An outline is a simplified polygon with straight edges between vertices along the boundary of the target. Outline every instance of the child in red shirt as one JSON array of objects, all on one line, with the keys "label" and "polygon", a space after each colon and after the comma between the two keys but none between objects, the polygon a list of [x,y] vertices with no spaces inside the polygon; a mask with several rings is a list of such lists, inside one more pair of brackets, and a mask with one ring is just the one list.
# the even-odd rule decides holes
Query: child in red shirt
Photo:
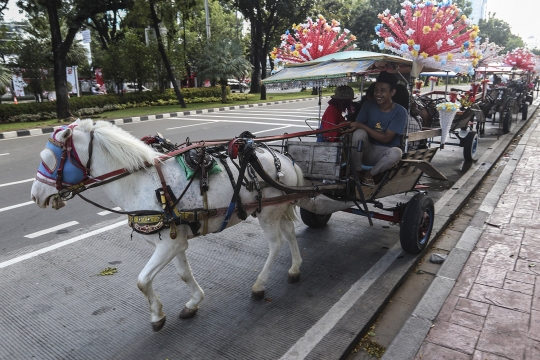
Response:
[{"label": "child in red shirt", "polygon": [[[351,112],[352,110],[352,101],[354,98],[354,90],[348,85],[337,86],[334,94],[329,102],[327,107],[322,117],[321,125],[321,129],[329,129],[346,121],[343,115],[344,111]],[[320,136],[317,141],[335,142],[339,141],[340,134],[337,131],[322,133],[323,141]]]}]

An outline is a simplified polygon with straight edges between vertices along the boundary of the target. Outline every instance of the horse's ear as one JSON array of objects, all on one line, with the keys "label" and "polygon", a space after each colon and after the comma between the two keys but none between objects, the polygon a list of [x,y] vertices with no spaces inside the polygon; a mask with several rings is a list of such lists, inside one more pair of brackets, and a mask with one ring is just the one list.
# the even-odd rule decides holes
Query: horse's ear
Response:
[{"label": "horse's ear", "polygon": [[57,141],[64,142],[71,136],[72,136],[72,129],[70,128],[65,128],[67,129],[58,132],[55,137]]}]

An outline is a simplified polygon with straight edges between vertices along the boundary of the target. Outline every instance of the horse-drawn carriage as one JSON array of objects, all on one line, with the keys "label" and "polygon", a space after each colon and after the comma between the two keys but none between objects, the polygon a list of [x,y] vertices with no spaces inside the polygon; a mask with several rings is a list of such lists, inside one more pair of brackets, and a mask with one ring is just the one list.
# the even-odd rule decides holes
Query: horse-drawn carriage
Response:
[{"label": "horse-drawn carriage", "polygon": [[[283,242],[287,241],[291,250],[292,264],[288,272],[289,283],[299,281],[301,259],[294,229],[294,206],[301,206],[301,218],[308,226],[317,227],[325,225],[334,211],[345,211],[367,217],[371,225],[373,217],[401,225],[400,242],[405,251],[418,254],[428,245],[435,216],[433,201],[416,185],[424,172],[435,178],[446,178],[429,164],[439,148],[407,149],[408,137],[404,136],[403,147],[405,152],[399,163],[387,171],[376,186],[362,186],[350,155],[355,150],[346,135],[340,143],[318,143],[314,141],[317,134],[327,130],[316,130],[259,139],[246,132],[234,139],[190,142],[176,145],[159,136],[147,137],[142,141],[108,122],[83,120],[55,130],[41,154],[41,163],[32,188],[32,199],[41,207],[61,208],[75,194],[88,201],[81,193],[88,189],[101,186],[108,196],[121,210],[107,209],[113,212],[128,215],[128,224],[147,241],[155,246],[154,254],[139,276],[137,285],[148,299],[153,330],[158,331],[166,324],[162,305],[152,286],[153,277],[171,260],[192,293],[181,314],[181,318],[193,318],[205,294],[194,278],[185,253],[188,247],[188,239],[213,232],[219,232],[240,222],[250,215],[258,219],[269,243],[268,259],[252,287],[252,295],[259,299],[263,297],[271,266]],[[398,57],[377,54],[378,58],[368,58],[344,65],[350,72],[352,67],[375,71],[383,69],[398,71],[410,65],[408,61]],[[386,208],[379,199],[392,195],[413,193],[413,198]],[[277,148],[269,144],[282,139],[282,144]],[[349,125],[344,123],[328,131],[334,131]],[[169,236],[162,235],[167,228]]]},{"label": "horse-drawn carriage", "polygon": [[522,120],[526,120],[528,116],[528,106],[532,104],[533,99],[533,95],[531,90],[528,86],[529,81],[522,79],[514,79],[514,77],[519,76],[521,71],[512,70],[512,66],[492,66],[478,69],[478,73],[483,73],[486,77],[487,73],[493,74],[494,79],[501,79],[497,77],[506,74],[510,77],[507,82],[493,82],[490,88],[486,89],[482,109],[486,118],[490,119],[495,122],[497,113],[499,116],[499,132],[505,134],[509,132],[513,115],[520,113]]}]

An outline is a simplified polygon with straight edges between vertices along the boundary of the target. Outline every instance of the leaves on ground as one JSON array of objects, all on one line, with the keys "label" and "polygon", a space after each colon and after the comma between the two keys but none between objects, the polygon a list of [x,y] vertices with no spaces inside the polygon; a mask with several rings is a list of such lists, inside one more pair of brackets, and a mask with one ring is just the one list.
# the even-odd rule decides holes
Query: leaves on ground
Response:
[{"label": "leaves on ground", "polygon": [[386,349],[386,348],[370,338],[376,336],[376,334],[374,331],[374,326],[372,326],[369,332],[364,336],[360,342],[352,352],[356,353],[362,350],[366,352],[370,356],[380,359],[383,355]]},{"label": "leaves on ground", "polygon": [[112,275],[118,271],[116,267],[108,267],[98,273],[102,276],[111,275]]}]

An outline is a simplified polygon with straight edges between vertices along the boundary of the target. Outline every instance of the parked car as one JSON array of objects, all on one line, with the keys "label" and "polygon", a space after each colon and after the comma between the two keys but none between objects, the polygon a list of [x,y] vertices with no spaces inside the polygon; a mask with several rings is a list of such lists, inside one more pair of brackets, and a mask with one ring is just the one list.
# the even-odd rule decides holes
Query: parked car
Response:
[{"label": "parked car", "polygon": [[249,90],[250,86],[244,82],[240,82],[237,80],[232,79],[228,79],[228,85],[232,93],[233,92],[249,92]]},{"label": "parked car", "polygon": [[[139,91],[139,87],[137,84],[131,83],[125,83],[124,86],[124,92],[135,92]],[[148,91],[152,91],[144,86],[142,86],[142,90],[143,92]]]}]

